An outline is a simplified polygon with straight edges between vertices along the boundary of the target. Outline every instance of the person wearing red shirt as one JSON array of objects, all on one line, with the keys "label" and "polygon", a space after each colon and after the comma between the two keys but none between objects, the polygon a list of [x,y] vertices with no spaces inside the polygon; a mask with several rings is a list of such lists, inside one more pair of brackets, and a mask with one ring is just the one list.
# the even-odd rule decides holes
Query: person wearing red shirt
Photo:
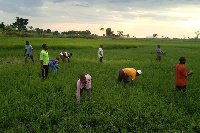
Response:
[{"label": "person wearing red shirt", "polygon": [[175,72],[175,81],[176,89],[177,91],[181,91],[185,92],[186,90],[187,80],[187,76],[192,75],[193,73],[193,71],[188,72],[185,66],[184,65],[186,62],[186,58],[184,57],[180,57],[179,59],[180,63],[176,65]]}]

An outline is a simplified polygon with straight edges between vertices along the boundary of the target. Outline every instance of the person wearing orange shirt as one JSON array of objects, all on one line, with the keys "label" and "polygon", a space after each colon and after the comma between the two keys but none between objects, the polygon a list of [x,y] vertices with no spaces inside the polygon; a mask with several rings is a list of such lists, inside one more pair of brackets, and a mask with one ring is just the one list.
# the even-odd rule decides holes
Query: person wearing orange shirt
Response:
[{"label": "person wearing orange shirt", "polygon": [[187,76],[192,75],[193,73],[193,71],[188,72],[185,66],[184,65],[186,62],[186,58],[184,57],[180,57],[179,59],[180,63],[176,65],[175,72],[175,81],[176,89],[177,91],[181,91],[185,92],[186,90],[187,80]]},{"label": "person wearing orange shirt", "polygon": [[133,68],[125,68],[119,71],[118,82],[119,83],[123,80],[125,84],[129,82],[129,76],[133,77],[132,78],[131,83],[131,85],[133,85],[133,81],[134,81],[136,76],[138,76],[142,74],[142,71],[141,70],[137,70]]}]

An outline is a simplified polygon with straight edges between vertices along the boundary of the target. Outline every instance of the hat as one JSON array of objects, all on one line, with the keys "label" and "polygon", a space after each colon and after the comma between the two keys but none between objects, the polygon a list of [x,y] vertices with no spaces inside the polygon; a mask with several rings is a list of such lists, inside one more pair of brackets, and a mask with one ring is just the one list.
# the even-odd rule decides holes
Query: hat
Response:
[{"label": "hat", "polygon": [[138,72],[141,76],[142,72],[141,70],[137,70],[137,74]]}]

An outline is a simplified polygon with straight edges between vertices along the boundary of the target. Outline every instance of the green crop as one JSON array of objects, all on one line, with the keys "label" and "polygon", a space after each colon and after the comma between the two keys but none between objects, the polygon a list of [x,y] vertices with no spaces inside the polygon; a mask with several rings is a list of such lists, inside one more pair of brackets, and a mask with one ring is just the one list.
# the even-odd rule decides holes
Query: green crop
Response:
[{"label": "green crop", "polygon": [[[30,38],[0,37],[0,44],[0,132],[200,132],[200,106],[199,73],[200,69],[198,61],[200,47],[198,42],[176,40],[126,39],[122,40],[100,39],[75,39],[53,38]],[[70,60],[72,62],[64,64],[60,59],[58,72],[54,73],[50,67],[48,79],[41,81],[41,74],[39,56],[43,43],[47,44],[49,48],[48,52],[51,59],[56,58],[60,53],[65,51],[74,53]],[[175,82],[174,78],[176,65],[180,56],[185,56],[187,60],[185,65],[188,70],[194,70],[194,74],[188,78],[188,85],[185,93],[177,93],[175,89]],[[77,104],[76,99],[76,84],[80,74],[87,74],[88,72],[92,77],[91,99],[89,101],[85,92],[81,95],[81,104]],[[141,69],[143,73],[134,80],[133,87],[130,85],[117,84],[118,72],[125,67],[132,67],[136,69]],[[34,55],[35,62],[34,65],[29,57],[27,65],[24,62],[24,47],[27,39],[34,48]],[[166,54],[162,56],[161,62],[156,62],[156,48],[159,43],[162,49]],[[104,56],[102,65],[99,61],[97,52],[100,44],[103,44]]]}]

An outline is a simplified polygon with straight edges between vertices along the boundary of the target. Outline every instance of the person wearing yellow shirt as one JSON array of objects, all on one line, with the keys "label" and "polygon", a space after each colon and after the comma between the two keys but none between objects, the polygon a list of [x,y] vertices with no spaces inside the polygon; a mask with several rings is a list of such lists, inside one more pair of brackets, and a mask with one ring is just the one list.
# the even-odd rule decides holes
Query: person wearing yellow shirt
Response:
[{"label": "person wearing yellow shirt", "polygon": [[43,81],[45,77],[46,79],[48,75],[49,63],[49,59],[48,50],[47,52],[48,48],[47,44],[44,44],[42,45],[43,49],[40,54],[41,69],[42,71],[42,79]]},{"label": "person wearing yellow shirt", "polygon": [[142,74],[142,71],[141,70],[137,70],[133,68],[125,68],[119,71],[118,82],[119,83],[123,80],[125,84],[129,82],[129,76],[133,77],[132,78],[131,83],[131,85],[133,85],[133,81],[134,81],[136,76],[138,76]]}]

